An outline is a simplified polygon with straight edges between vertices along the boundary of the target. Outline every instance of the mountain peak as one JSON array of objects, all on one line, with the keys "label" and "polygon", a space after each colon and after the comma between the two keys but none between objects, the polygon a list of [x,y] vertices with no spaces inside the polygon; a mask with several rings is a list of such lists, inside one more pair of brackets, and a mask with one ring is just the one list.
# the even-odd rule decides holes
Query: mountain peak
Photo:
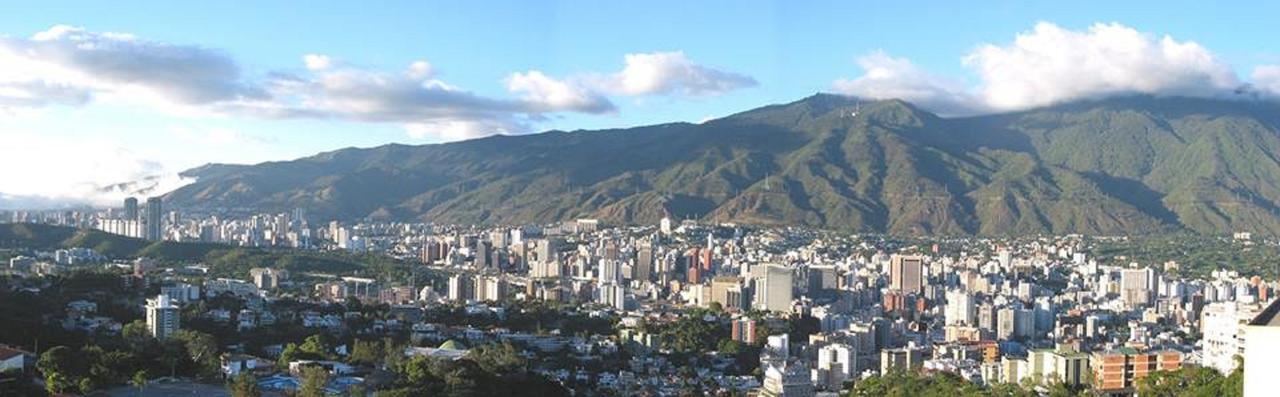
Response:
[{"label": "mountain peak", "polygon": [[620,224],[653,222],[670,215],[714,221],[796,225],[903,234],[938,233],[950,234],[1067,233],[1122,234],[1181,229],[1207,233],[1234,231],[1280,234],[1280,160],[1280,136],[1274,103],[1141,96],[1077,102],[1022,112],[960,118],[941,118],[901,99],[873,100],[830,94],[816,94],[794,102],[762,107],[703,124],[672,124],[588,133],[551,133],[456,142],[445,145],[392,146],[379,150],[347,150],[295,161],[245,166],[209,166],[194,171],[200,179],[166,196],[176,207],[253,208],[282,211],[300,207],[322,219],[357,219],[373,216],[458,223],[540,223],[592,216]]}]

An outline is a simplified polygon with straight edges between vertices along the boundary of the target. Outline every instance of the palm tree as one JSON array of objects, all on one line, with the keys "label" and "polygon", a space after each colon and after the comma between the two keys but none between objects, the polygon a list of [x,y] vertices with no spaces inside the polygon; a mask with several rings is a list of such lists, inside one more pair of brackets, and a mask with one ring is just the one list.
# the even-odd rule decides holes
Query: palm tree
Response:
[{"label": "palm tree", "polygon": [[139,395],[144,391],[147,384],[147,374],[145,370],[139,370],[134,373],[131,380],[131,384],[138,389]]}]

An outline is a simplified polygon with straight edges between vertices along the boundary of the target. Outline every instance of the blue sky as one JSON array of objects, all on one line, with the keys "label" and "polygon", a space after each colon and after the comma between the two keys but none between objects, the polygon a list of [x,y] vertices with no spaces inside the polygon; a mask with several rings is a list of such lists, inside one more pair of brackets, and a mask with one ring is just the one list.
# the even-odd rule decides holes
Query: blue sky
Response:
[{"label": "blue sky", "polygon": [[[38,66],[63,61],[70,72],[39,78],[62,89],[37,89],[10,76],[20,100],[5,101],[4,71],[0,69],[0,138],[25,152],[59,153],[80,159],[62,168],[0,178],[0,207],[7,197],[77,198],[95,186],[141,176],[167,174],[208,162],[253,162],[288,159],[342,147],[457,140],[494,132],[525,133],[554,129],[621,127],[673,121],[694,122],[768,104],[790,101],[821,91],[873,97],[904,97],[941,113],[966,114],[1022,108],[1124,91],[1208,96],[1242,83],[1270,87],[1269,66],[1280,64],[1276,3],[1003,1],[997,2],[726,2],[708,1],[582,2],[487,1],[483,2],[281,2],[37,2],[0,12],[0,32],[9,48]],[[1049,59],[1065,62],[1052,51],[1103,49],[1132,35],[1146,44],[1116,49],[1132,59],[1103,66],[1108,73],[1173,76],[1163,80],[1134,83],[1104,81],[1082,84],[1064,78],[1098,70],[1061,70],[1052,75],[1033,71]],[[228,61],[239,74],[212,76],[210,82],[139,82],[166,69],[165,57],[137,58],[131,54],[176,45],[178,56]],[[76,54],[74,44],[89,41],[111,46],[117,39],[147,44],[122,50],[126,59],[156,60],[159,66]],[[628,54],[641,55],[636,64],[679,73],[628,75]],[[68,26],[53,38],[74,46],[45,48],[35,36],[61,25]],[[434,85],[436,92],[407,94],[414,100],[396,104],[414,84]],[[308,54],[325,56],[324,67],[309,68],[302,58]],[[350,110],[351,105],[378,95],[376,109]],[[1021,34],[1045,39],[1021,48],[1014,43]],[[323,85],[327,78],[340,79],[354,94]],[[432,101],[448,102],[432,112],[405,108],[437,106]],[[302,88],[280,89],[284,81],[298,81]],[[517,73],[528,84],[513,89]],[[420,76],[409,66],[424,60]],[[1160,46],[1166,34],[1177,46]],[[374,92],[362,85],[387,83]],[[1169,50],[1194,44],[1191,52]]]}]

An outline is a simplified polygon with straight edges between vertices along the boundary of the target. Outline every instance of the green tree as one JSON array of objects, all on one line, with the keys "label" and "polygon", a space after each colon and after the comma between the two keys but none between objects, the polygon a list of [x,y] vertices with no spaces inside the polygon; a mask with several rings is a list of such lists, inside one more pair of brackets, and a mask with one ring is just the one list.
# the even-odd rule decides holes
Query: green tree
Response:
[{"label": "green tree", "polygon": [[123,326],[122,331],[122,336],[131,342],[141,342],[151,337],[147,329],[145,321],[141,320],[135,320]]},{"label": "green tree", "polygon": [[219,349],[216,341],[213,336],[203,332],[188,330],[181,330],[173,334],[172,340],[184,348],[192,363],[194,363],[197,375],[208,377],[216,376],[219,370]]},{"label": "green tree", "polygon": [[325,389],[329,380],[329,374],[327,370],[319,366],[304,366],[301,372],[301,383],[297,397],[325,397]]},{"label": "green tree", "polygon": [[470,351],[467,356],[470,360],[475,362],[483,370],[490,373],[501,374],[524,372],[527,368],[526,360],[520,355],[518,350],[508,342],[503,342],[498,344],[492,344],[478,347]]},{"label": "green tree", "polygon": [[298,345],[294,343],[289,343],[283,348],[277,364],[280,369],[288,368],[290,362],[297,360],[302,353],[299,349]]},{"label": "green tree", "polygon": [[355,340],[350,354],[348,358],[349,362],[353,364],[376,365],[383,362],[383,354],[385,353],[379,341],[373,341]]},{"label": "green tree", "polygon": [[1173,371],[1160,371],[1152,373],[1137,382],[1137,391],[1139,395],[1162,396],[1239,396],[1243,394],[1242,382],[1237,382],[1242,376],[1233,378],[1235,372],[1226,378],[1214,369],[1199,367],[1184,367]]},{"label": "green tree", "polygon": [[78,380],[83,372],[83,363],[75,352],[64,346],[57,346],[44,352],[37,361],[37,367],[45,377],[47,390],[51,393],[60,393],[72,390],[79,387]]},{"label": "green tree", "polygon": [[384,338],[382,345],[384,350],[383,355],[383,363],[386,368],[395,368],[405,361],[406,357],[404,352],[406,347],[405,344],[397,343],[391,338]]},{"label": "green tree", "polygon": [[95,390],[97,386],[93,379],[90,377],[84,377],[79,379],[78,385],[78,389],[81,394],[88,394]]},{"label": "green tree", "polygon": [[258,387],[256,379],[252,374],[245,372],[237,376],[227,385],[228,391],[232,397],[260,397],[261,393]]},{"label": "green tree", "polygon": [[46,391],[51,394],[57,394],[66,392],[72,390],[73,382],[66,376],[60,373],[53,372],[45,374]]},{"label": "green tree", "polygon": [[301,359],[323,360],[331,358],[332,350],[330,346],[324,339],[322,335],[317,334],[307,337],[304,341],[304,343],[298,346],[298,351],[307,355],[307,356]]},{"label": "green tree", "polygon": [[148,373],[144,370],[137,370],[133,375],[131,379],[131,384],[138,389],[140,394],[144,391],[148,381],[147,378]]}]

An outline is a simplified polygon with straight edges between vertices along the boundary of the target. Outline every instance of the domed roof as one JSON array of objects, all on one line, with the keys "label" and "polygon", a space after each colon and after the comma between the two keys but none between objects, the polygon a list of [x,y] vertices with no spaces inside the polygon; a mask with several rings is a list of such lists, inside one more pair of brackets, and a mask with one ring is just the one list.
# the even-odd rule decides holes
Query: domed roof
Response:
[{"label": "domed roof", "polygon": [[460,350],[464,350],[467,348],[463,344],[453,339],[449,339],[443,343],[438,347],[439,349]]}]

